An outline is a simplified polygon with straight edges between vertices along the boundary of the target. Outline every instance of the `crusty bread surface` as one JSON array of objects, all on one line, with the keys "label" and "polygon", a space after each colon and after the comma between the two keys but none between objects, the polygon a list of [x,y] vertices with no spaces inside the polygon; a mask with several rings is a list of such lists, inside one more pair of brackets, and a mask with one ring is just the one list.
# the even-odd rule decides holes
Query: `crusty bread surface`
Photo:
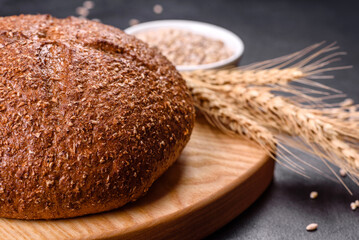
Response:
[{"label": "crusty bread surface", "polygon": [[0,18],[0,200],[0,217],[27,219],[48,219],[73,217],[115,209],[142,196],[159,176],[177,159],[190,137],[194,122],[194,106],[185,82],[172,64],[155,49],[114,27],[91,21],[71,17],[64,19],[58,19],[48,15],[22,15]]}]

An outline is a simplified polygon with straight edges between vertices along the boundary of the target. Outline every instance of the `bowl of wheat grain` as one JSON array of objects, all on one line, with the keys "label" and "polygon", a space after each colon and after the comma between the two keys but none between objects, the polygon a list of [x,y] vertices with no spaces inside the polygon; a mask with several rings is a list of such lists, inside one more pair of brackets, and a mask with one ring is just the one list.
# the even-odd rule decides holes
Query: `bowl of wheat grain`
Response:
[{"label": "bowl of wheat grain", "polygon": [[228,30],[218,26],[201,22],[185,20],[159,20],[138,24],[126,29],[125,32],[133,35],[147,43],[151,46],[156,47],[174,64],[179,71],[186,71],[214,69],[237,66],[244,50],[244,45],[242,40],[235,34]]}]

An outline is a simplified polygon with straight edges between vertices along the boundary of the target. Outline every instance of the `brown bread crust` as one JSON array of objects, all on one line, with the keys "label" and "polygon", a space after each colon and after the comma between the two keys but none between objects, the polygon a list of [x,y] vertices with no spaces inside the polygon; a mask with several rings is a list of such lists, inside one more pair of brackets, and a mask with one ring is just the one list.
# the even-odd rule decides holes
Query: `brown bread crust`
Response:
[{"label": "brown bread crust", "polygon": [[172,64],[155,49],[113,27],[90,21],[73,18],[59,19],[46,15],[22,15],[0,18],[0,188],[0,217],[28,219],[45,219],[73,217],[110,210],[121,206],[140,197],[151,185],[177,158],[188,141],[194,124],[194,107],[188,90],[183,79]]}]

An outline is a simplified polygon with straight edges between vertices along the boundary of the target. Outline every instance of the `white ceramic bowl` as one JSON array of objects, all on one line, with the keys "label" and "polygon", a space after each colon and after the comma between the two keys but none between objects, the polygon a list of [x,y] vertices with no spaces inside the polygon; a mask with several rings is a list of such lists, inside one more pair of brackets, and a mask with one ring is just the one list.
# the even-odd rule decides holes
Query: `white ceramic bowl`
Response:
[{"label": "white ceramic bowl", "polygon": [[244,50],[244,45],[242,40],[236,35],[228,30],[221,27],[206,23],[186,20],[161,20],[157,21],[154,21],[142,23],[125,29],[125,32],[129,34],[134,34],[154,29],[163,28],[177,28],[186,30],[191,31],[198,34],[223,41],[226,46],[234,52],[229,58],[216,62],[208,64],[198,65],[188,65],[190,66],[180,65],[176,66],[178,71],[190,71],[202,69],[209,69],[222,68],[230,66],[236,66],[239,62]]}]

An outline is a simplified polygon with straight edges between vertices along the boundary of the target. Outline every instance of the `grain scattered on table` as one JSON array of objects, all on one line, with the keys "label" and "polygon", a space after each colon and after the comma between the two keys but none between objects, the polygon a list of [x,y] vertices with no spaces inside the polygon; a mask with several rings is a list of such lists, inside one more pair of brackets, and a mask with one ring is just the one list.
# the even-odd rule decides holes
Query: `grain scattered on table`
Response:
[{"label": "grain scattered on table", "polygon": [[89,15],[89,9],[86,8],[82,6],[76,8],[76,12],[79,16],[86,17]]},{"label": "grain scattered on table", "polygon": [[316,223],[312,223],[308,225],[307,224],[306,230],[309,231],[313,231],[317,230],[318,226],[318,224]]},{"label": "grain scattered on table", "polygon": [[163,8],[162,5],[158,4],[156,4],[155,6],[154,4],[153,11],[155,14],[161,14],[163,12]]},{"label": "grain scattered on table", "polygon": [[340,169],[339,172],[342,177],[345,177],[347,174],[346,170],[342,169]]},{"label": "grain scattered on table", "polygon": [[310,194],[310,198],[312,199],[316,199],[318,196],[318,192],[314,191],[313,190]]},{"label": "grain scattered on table", "polygon": [[139,24],[141,22],[137,19],[134,18],[129,20],[129,25],[132,26]]},{"label": "grain scattered on table", "polygon": [[92,1],[86,1],[83,3],[83,7],[88,8],[86,9],[90,9],[94,8],[94,2]]},{"label": "grain scattered on table", "polygon": [[354,212],[357,208],[357,206],[355,202],[351,202],[350,205],[351,208]]}]

